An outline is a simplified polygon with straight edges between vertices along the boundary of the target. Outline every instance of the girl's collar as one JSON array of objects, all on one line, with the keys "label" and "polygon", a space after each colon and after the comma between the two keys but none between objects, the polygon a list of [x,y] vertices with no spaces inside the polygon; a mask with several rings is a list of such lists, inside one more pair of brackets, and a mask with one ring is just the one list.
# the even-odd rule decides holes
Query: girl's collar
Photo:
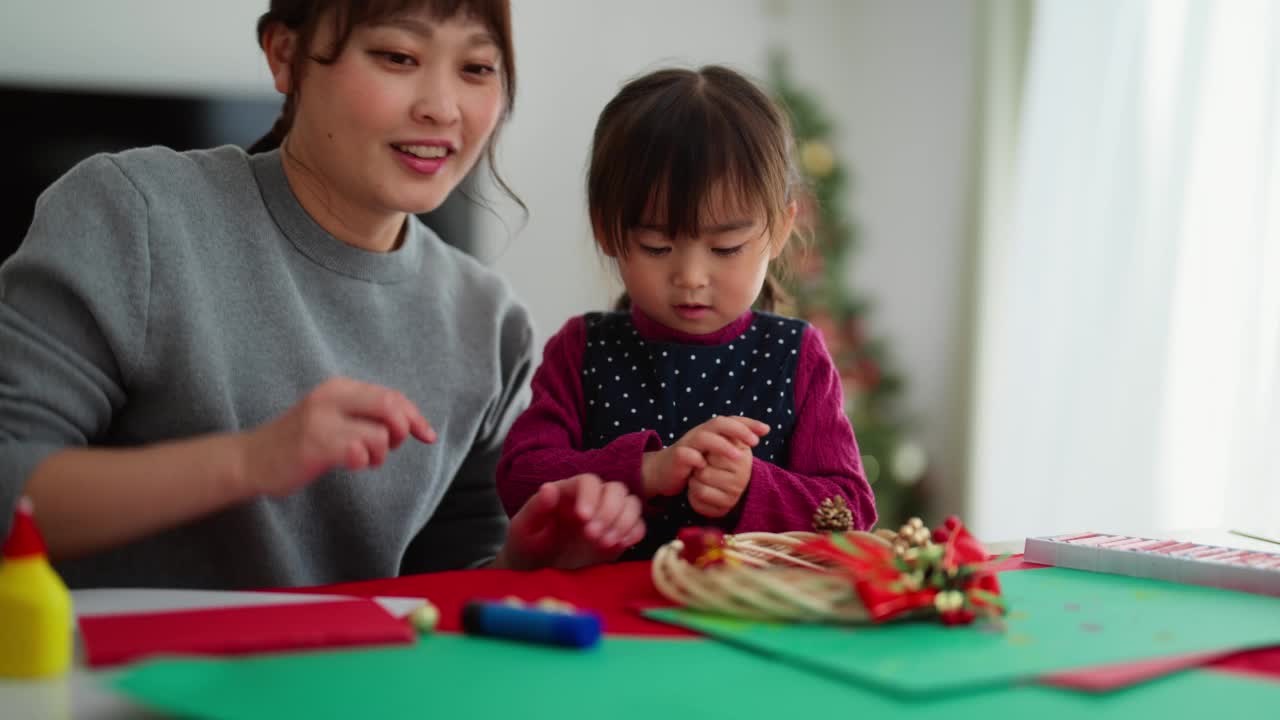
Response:
[{"label": "girl's collar", "polygon": [[650,318],[633,305],[631,309],[631,319],[639,334],[647,341],[709,346],[725,344],[739,337],[751,325],[755,314],[749,309],[738,318],[717,331],[705,334],[691,334],[670,328]]}]

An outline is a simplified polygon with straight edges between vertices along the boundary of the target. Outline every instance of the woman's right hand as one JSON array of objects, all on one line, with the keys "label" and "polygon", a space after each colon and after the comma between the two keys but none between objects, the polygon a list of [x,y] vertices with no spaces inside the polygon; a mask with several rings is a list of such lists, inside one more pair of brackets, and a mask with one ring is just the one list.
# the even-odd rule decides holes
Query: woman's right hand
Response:
[{"label": "woman's right hand", "polygon": [[[642,480],[645,497],[677,495],[684,491],[693,474],[707,465],[707,456],[714,453],[730,458],[740,458],[759,442],[759,437],[768,433],[769,427],[764,422],[741,416],[720,416],[694,427],[672,445],[661,450],[645,453],[642,459]],[[739,443],[748,447],[744,449],[739,448]]]},{"label": "woman's right hand", "polygon": [[380,466],[388,454],[411,436],[425,443],[435,443],[436,433],[414,404],[399,392],[381,386],[343,378],[333,378],[318,386],[280,417],[241,435],[242,474],[248,494],[284,497],[305,486],[330,469],[338,467],[354,470]]}]

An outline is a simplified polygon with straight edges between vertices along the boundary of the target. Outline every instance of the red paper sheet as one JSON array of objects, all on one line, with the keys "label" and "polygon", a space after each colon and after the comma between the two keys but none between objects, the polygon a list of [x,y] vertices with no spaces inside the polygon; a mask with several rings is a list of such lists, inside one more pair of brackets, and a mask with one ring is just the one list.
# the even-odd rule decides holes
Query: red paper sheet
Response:
[{"label": "red paper sheet", "polygon": [[159,654],[241,655],[251,653],[382,644],[406,644],[414,641],[415,633],[408,623],[395,617],[368,598],[275,605],[104,615],[81,618],[79,623],[88,666],[96,668],[128,662]]}]

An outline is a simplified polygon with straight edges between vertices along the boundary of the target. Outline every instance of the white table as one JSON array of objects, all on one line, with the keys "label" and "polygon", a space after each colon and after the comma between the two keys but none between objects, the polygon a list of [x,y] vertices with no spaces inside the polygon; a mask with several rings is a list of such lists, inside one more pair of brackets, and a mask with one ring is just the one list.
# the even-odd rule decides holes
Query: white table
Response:
[{"label": "white table", "polygon": [[[57,679],[34,681],[0,680],[0,720],[115,720],[164,717],[147,710],[106,689],[103,683],[103,672],[89,670],[83,663],[81,647],[77,636],[76,652],[71,671]],[[114,589],[110,590],[79,590],[72,593],[77,618],[113,613],[323,601],[337,599],[342,596],[268,593],[145,589]],[[375,598],[397,617],[404,617],[423,603],[419,598]]]}]

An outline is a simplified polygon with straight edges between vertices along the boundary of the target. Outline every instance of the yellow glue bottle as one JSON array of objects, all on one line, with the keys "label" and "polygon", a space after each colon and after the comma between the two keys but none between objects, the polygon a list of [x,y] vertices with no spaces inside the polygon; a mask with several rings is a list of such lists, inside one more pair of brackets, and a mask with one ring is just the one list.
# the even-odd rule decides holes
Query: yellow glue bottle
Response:
[{"label": "yellow glue bottle", "polygon": [[65,585],[48,562],[43,541],[35,524],[31,504],[24,498],[19,503],[9,536],[0,552],[0,678],[37,678],[61,675],[69,667],[72,651],[72,616],[70,595]]}]

